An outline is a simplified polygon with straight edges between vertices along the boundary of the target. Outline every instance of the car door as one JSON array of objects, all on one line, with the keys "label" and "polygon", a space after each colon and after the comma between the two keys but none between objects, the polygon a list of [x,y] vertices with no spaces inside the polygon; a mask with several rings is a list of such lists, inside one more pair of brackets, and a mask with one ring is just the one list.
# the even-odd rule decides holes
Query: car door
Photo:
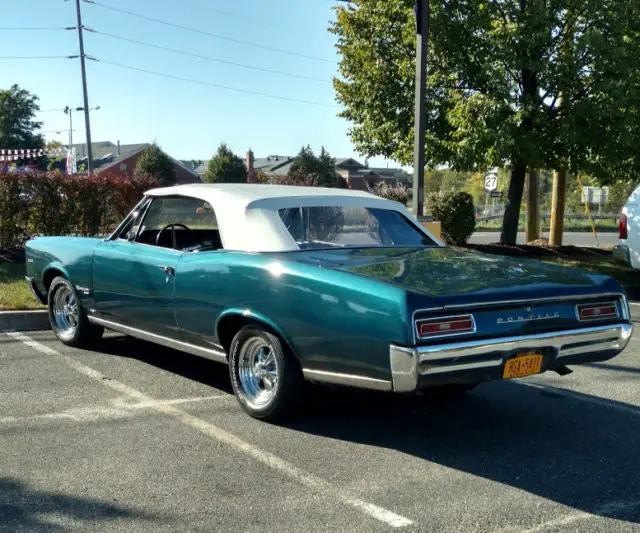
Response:
[{"label": "car door", "polygon": [[96,312],[104,319],[174,339],[180,339],[174,311],[175,272],[183,252],[177,244],[175,234],[177,228],[183,228],[186,211],[195,211],[203,202],[195,199],[182,197],[156,197],[141,207],[138,213],[133,213],[130,221],[125,223],[119,232],[96,249],[93,267],[93,284]]}]

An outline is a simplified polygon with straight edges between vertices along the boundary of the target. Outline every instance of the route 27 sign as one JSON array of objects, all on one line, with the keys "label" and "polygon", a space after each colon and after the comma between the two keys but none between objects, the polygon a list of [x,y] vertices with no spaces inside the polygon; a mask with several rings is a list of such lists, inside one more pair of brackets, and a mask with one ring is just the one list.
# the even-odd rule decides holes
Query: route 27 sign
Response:
[{"label": "route 27 sign", "polygon": [[488,172],[485,176],[485,190],[489,192],[494,191],[497,189],[498,176],[496,172]]}]

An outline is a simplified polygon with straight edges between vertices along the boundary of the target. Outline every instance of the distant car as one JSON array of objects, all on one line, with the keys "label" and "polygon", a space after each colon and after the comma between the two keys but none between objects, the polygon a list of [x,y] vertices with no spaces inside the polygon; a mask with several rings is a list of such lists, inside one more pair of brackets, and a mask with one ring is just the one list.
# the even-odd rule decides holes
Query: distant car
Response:
[{"label": "distant car", "polygon": [[628,199],[623,208],[619,222],[619,235],[620,243],[613,248],[613,257],[619,261],[635,269],[640,269],[640,226],[639,222],[640,208],[640,186],[638,186]]},{"label": "distant car", "polygon": [[407,393],[434,386],[458,393],[485,381],[521,377],[550,370],[568,374],[567,365],[606,360],[623,351],[632,332],[628,305],[621,287],[613,278],[540,263],[458,251],[447,247],[429,234],[403,205],[359,191],[265,185],[182,185],[149,191],[108,239],[49,237],[33,239],[26,244],[27,276],[36,295],[48,304],[51,327],[65,345],[83,346],[99,340],[105,328],[228,364],[232,387],[242,407],[255,418],[275,419],[300,405],[304,380]]}]

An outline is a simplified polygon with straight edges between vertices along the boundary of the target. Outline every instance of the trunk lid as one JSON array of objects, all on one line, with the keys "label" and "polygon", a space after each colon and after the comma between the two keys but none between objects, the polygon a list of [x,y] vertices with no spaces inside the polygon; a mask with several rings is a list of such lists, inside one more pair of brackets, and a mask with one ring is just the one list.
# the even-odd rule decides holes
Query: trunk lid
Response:
[{"label": "trunk lid", "polygon": [[[472,252],[463,252],[452,248],[436,247],[415,249],[369,248],[311,251],[292,254],[289,258],[327,268],[338,269],[392,284],[406,290],[409,309],[416,319],[472,313],[476,323],[474,338],[493,336],[525,334],[586,326],[576,315],[576,305],[581,302],[600,301],[614,301],[623,289],[611,277],[534,261]],[[621,304],[618,302],[619,315],[623,316]]]}]

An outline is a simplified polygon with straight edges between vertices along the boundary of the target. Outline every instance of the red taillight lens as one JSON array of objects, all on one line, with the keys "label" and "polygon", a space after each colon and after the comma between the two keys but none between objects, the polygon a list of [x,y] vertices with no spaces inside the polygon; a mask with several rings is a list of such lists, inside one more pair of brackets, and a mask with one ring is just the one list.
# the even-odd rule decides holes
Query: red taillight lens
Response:
[{"label": "red taillight lens", "polygon": [[618,312],[616,304],[612,302],[599,304],[583,304],[577,306],[578,316],[581,321],[598,320],[614,318],[618,317]]},{"label": "red taillight lens", "polygon": [[416,321],[417,334],[419,339],[448,335],[471,333],[475,331],[475,323],[472,315],[461,315],[463,316],[444,317],[420,320]]},{"label": "red taillight lens", "polygon": [[620,218],[619,227],[619,239],[627,239],[628,235],[627,215],[626,214],[622,214]]}]

